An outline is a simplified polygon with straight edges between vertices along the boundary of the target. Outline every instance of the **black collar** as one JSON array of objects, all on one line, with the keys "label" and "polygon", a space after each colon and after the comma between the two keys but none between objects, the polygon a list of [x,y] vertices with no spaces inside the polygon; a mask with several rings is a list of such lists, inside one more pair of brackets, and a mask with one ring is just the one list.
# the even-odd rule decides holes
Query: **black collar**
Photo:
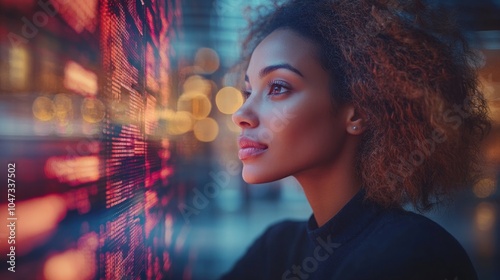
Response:
[{"label": "black collar", "polygon": [[307,230],[309,237],[316,246],[325,241],[336,243],[340,245],[346,242],[357,235],[379,214],[382,209],[381,207],[374,203],[364,199],[365,190],[361,189],[337,214],[321,227],[318,226],[313,213],[307,222]]}]

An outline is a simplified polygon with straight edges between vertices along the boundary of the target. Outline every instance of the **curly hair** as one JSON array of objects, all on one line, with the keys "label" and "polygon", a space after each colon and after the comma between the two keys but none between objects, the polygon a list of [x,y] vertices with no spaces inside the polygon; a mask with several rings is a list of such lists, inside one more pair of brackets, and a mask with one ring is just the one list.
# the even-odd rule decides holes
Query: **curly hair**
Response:
[{"label": "curly hair", "polygon": [[249,32],[243,44],[243,54],[246,65],[256,45],[277,28],[289,28],[319,45],[321,64],[334,82],[331,101],[335,104],[351,104],[367,118],[367,128],[363,134],[356,159],[357,175],[361,178],[366,198],[386,207],[400,207],[409,202],[419,210],[428,210],[445,194],[470,185],[476,181],[480,170],[480,142],[488,133],[491,126],[486,102],[478,86],[477,70],[478,60],[451,15],[444,8],[430,5],[418,0],[322,0],[315,1],[293,0],[284,3],[274,2],[270,13],[264,6],[257,9],[257,17],[251,20]]}]

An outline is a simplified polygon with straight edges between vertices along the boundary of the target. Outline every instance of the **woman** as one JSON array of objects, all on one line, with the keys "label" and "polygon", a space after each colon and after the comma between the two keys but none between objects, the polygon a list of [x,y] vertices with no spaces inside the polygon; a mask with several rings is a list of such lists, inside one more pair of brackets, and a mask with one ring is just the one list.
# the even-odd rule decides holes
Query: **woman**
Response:
[{"label": "woman", "polygon": [[261,16],[253,24],[245,46],[249,56],[245,78],[245,102],[233,116],[233,121],[243,129],[239,138],[239,157],[243,163],[242,176],[247,183],[263,183],[294,175],[302,187],[314,213],[307,222],[285,221],[269,227],[222,279],[477,279],[476,273],[465,251],[453,237],[437,224],[422,216],[402,209],[403,204],[411,203],[419,210],[429,209],[442,195],[471,184],[477,174],[479,142],[490,129],[485,101],[478,87],[472,53],[456,28],[443,11],[425,5],[420,1],[360,0],[324,0],[314,1],[293,0],[275,7],[272,12]]}]

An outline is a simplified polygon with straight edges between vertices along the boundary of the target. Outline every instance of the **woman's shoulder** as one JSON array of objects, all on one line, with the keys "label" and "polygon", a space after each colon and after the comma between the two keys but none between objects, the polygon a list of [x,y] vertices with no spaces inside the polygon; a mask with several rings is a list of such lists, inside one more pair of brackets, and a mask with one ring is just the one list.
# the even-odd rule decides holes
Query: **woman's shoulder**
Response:
[{"label": "woman's shoulder", "polygon": [[264,243],[273,244],[272,248],[278,244],[283,243],[287,243],[289,244],[301,240],[303,241],[306,237],[307,233],[306,226],[306,221],[287,219],[273,223],[266,228],[264,232],[260,235],[259,239]]},{"label": "woman's shoulder", "polygon": [[400,242],[405,244],[405,248],[414,246],[419,249],[431,247],[433,250],[446,249],[463,249],[459,242],[445,229],[440,225],[426,216],[411,211],[399,210],[389,210],[382,214],[386,216],[381,218],[379,223],[374,227],[372,234],[372,238],[380,238],[386,245],[397,244]]},{"label": "woman's shoulder", "polygon": [[362,273],[375,274],[379,273],[381,277],[388,277],[404,275],[406,279],[456,279],[477,279],[473,266],[466,252],[457,239],[436,222],[420,214],[403,210],[389,210],[382,213],[380,217],[365,234],[351,254],[355,261],[347,261],[348,266],[345,271],[352,271],[357,266],[365,271]]},{"label": "woman's shoulder", "polygon": [[306,230],[306,220],[285,219],[273,223],[268,226],[265,231],[265,234],[272,234],[270,235],[279,234],[295,233],[300,232]]}]

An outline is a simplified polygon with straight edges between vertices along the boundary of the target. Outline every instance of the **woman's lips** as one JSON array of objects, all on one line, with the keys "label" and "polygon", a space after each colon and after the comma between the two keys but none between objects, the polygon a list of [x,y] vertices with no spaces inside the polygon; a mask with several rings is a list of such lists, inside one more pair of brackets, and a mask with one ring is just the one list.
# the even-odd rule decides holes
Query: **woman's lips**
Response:
[{"label": "woman's lips", "polygon": [[241,148],[238,153],[238,156],[240,160],[245,160],[259,155],[263,153],[268,149],[266,148],[260,148],[252,147],[249,147],[245,148]]},{"label": "woman's lips", "polygon": [[262,143],[260,143],[246,136],[243,136],[239,137],[238,142],[240,149],[238,153],[239,160],[243,160],[260,155],[268,149],[268,146]]}]

